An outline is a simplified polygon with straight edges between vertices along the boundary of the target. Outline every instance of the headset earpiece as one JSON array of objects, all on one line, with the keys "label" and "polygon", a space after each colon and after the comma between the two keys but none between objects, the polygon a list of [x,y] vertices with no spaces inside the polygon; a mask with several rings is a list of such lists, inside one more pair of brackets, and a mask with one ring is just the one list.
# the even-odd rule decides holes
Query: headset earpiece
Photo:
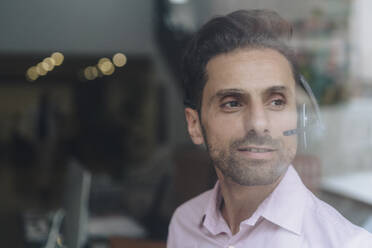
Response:
[{"label": "headset earpiece", "polygon": [[302,149],[306,150],[308,146],[308,142],[309,132],[316,131],[320,133],[324,130],[324,126],[321,118],[319,106],[313,93],[310,86],[302,75],[300,75],[300,81],[301,85],[305,91],[310,101],[311,107],[308,106],[308,103],[300,103],[298,106],[298,121],[297,132],[300,143]]}]

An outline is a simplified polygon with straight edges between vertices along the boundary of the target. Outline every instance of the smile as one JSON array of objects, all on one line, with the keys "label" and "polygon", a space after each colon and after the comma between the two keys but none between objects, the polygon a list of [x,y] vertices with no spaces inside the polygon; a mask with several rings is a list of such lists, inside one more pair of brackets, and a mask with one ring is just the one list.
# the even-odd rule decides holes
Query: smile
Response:
[{"label": "smile", "polygon": [[249,146],[247,147],[242,147],[238,148],[238,152],[247,159],[264,160],[269,160],[273,159],[275,155],[274,155],[277,150],[272,148],[266,147],[259,147],[253,146],[255,147]]},{"label": "smile", "polygon": [[243,147],[245,148],[240,148],[237,150],[242,151],[246,151],[254,153],[264,153],[276,151],[273,149],[269,148],[265,148],[249,147]]}]

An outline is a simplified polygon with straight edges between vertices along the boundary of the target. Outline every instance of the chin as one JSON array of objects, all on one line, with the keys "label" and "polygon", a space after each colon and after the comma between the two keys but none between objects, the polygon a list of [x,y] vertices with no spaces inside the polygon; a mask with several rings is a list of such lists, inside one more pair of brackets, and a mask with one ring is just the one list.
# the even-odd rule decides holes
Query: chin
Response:
[{"label": "chin", "polygon": [[279,163],[271,161],[261,160],[256,160],[242,163],[244,161],[240,161],[240,163],[232,163],[230,162],[228,167],[221,168],[219,165],[219,168],[224,176],[228,178],[235,183],[244,186],[260,186],[274,184],[283,176],[287,169],[290,163]]}]

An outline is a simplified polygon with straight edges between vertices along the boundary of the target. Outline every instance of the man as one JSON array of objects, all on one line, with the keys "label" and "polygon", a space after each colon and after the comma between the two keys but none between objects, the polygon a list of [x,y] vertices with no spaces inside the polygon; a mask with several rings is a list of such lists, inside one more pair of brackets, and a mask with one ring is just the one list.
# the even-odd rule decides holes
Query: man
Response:
[{"label": "man", "polygon": [[291,164],[297,150],[297,135],[285,135],[286,131],[296,129],[297,125],[296,96],[298,92],[296,86],[300,85],[300,76],[297,70],[293,54],[285,43],[291,36],[291,26],[274,12],[266,10],[251,10],[249,11],[237,11],[225,16],[215,18],[205,24],[192,40],[186,51],[183,64],[186,105],[185,112],[189,133],[193,142],[198,145],[205,145],[218,177],[218,181],[213,190],[208,191],[180,206],[175,212],[170,225],[167,245],[171,248],[188,247],[233,247],[237,248],[250,247],[317,247],[372,247],[372,236],[366,231],[350,223],[331,207],[318,199],[304,186]]}]

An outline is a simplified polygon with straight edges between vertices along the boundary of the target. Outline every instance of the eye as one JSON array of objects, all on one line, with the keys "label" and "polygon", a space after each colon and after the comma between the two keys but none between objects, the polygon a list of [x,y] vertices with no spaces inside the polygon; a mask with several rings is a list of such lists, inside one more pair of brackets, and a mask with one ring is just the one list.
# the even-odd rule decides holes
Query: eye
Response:
[{"label": "eye", "polygon": [[225,102],[221,105],[222,110],[226,112],[232,112],[237,110],[243,105],[239,102],[241,101],[234,100]]},{"label": "eye", "polygon": [[280,98],[275,98],[277,99],[272,99],[274,100],[270,101],[270,107],[274,110],[280,110],[284,108],[286,104],[286,101],[284,99]]},{"label": "eye", "polygon": [[237,101],[231,101],[224,104],[224,105],[228,107],[234,108],[235,107],[239,107],[240,105],[241,104]]}]

